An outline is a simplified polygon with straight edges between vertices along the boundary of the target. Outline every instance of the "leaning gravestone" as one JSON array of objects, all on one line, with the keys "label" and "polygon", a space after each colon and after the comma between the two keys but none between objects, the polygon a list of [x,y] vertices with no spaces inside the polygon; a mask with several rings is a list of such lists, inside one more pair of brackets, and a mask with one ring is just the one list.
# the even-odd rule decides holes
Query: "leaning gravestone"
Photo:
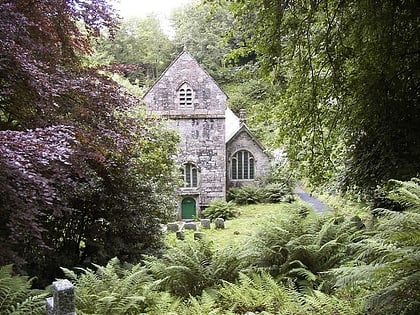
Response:
[{"label": "leaning gravestone", "polygon": [[194,240],[201,240],[205,238],[205,233],[201,232],[195,232],[194,235]]},{"label": "leaning gravestone", "polygon": [[218,229],[223,229],[225,228],[224,223],[224,219],[222,218],[216,218],[215,221],[215,228]]},{"label": "leaning gravestone", "polygon": [[209,219],[202,219],[201,222],[201,227],[205,229],[210,229],[211,225],[211,220]]}]

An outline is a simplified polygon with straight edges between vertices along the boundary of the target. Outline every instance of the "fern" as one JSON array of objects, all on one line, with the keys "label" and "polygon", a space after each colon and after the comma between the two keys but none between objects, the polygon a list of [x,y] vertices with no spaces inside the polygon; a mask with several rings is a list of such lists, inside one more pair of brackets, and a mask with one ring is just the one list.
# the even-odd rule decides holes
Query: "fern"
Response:
[{"label": "fern", "polygon": [[388,196],[392,201],[397,202],[405,208],[401,213],[385,209],[377,209],[373,212],[377,217],[373,232],[369,232],[369,237],[363,238],[355,244],[348,245],[357,253],[351,265],[333,270],[339,278],[336,285],[345,287],[354,286],[370,288],[370,292],[364,293],[364,309],[372,314],[414,314],[420,312],[420,272],[418,268],[420,264],[420,234],[418,230],[420,223],[420,188],[418,179],[414,179],[408,182],[391,181],[393,189]]},{"label": "fern", "polygon": [[26,314],[32,315],[45,314],[45,299],[47,296],[47,292],[40,290],[31,289],[32,280],[25,276],[12,276],[12,265],[7,265],[0,268],[0,314],[9,315],[28,315]]},{"label": "fern", "polygon": [[224,309],[228,309],[236,313],[243,314],[247,312],[269,312],[273,313],[281,308],[286,308],[288,303],[290,303],[292,299],[285,287],[278,283],[267,272],[255,273],[255,272],[248,275],[241,273],[239,279],[239,283],[236,284],[225,282],[223,286],[219,291],[221,298],[221,305]]},{"label": "fern", "polygon": [[300,212],[300,205],[291,205],[289,215],[271,219],[264,226],[252,242],[256,258],[255,265],[268,271],[275,276],[281,276],[289,278],[301,292],[308,293],[321,289],[326,292],[330,292],[334,283],[334,277],[328,271],[347,261],[350,252],[347,246],[354,238],[363,236],[365,232],[364,225],[358,217],[348,218],[332,215],[318,216],[312,215],[302,216]]},{"label": "fern", "polygon": [[130,267],[123,268],[117,258],[113,258],[106,266],[93,265],[97,268],[96,271],[89,269],[77,269],[82,273],[78,275],[74,272],[67,269],[63,268],[64,274],[75,282],[76,302],[77,314],[141,314],[154,304],[159,303],[161,297],[157,291],[153,289],[153,284],[152,279],[146,268],[138,264]]},{"label": "fern", "polygon": [[162,258],[150,257],[146,257],[145,263],[158,281],[160,287],[178,296],[184,297],[200,295],[204,289],[213,287],[219,284],[223,280],[233,281],[238,275],[240,270],[248,264],[248,261],[240,248],[229,247],[216,250],[213,250],[210,243],[203,241],[198,242],[194,241],[188,241],[186,242],[178,243],[164,254]]},{"label": "fern", "polygon": [[310,295],[306,295],[304,298],[304,303],[302,306],[303,310],[306,314],[329,315],[333,314],[342,315],[353,315],[362,314],[361,310],[357,307],[353,306],[350,302],[336,297],[332,295],[328,295],[323,293],[319,291],[315,291]]},{"label": "fern", "polygon": [[218,308],[216,302],[216,298],[211,294],[205,291],[203,291],[202,295],[195,297],[191,297],[183,302],[178,304],[176,309],[175,309],[173,314],[180,315],[202,315],[204,314],[209,315],[226,314],[230,314]]},{"label": "fern", "polygon": [[217,218],[223,218],[224,220],[228,220],[236,217],[240,214],[239,213],[233,201],[226,202],[225,200],[219,199],[214,199],[214,200],[210,202],[209,206],[202,212],[202,215],[206,218],[213,220]]},{"label": "fern", "polygon": [[236,204],[240,205],[253,204],[262,203],[265,199],[265,194],[262,188],[254,185],[244,185],[246,186],[231,188],[228,192],[227,200],[233,200]]}]

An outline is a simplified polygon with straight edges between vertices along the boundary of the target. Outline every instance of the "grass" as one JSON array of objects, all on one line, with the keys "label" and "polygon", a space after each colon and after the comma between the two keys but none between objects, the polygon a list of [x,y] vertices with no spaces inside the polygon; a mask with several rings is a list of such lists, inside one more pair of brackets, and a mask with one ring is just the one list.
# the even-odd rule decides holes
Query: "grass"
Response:
[{"label": "grass", "polygon": [[[205,239],[212,241],[219,246],[225,246],[239,244],[246,242],[247,238],[256,233],[263,222],[269,220],[273,217],[281,215],[287,216],[289,209],[296,206],[296,202],[292,204],[287,203],[269,204],[258,204],[239,206],[238,207],[240,214],[237,218],[225,221],[225,229],[220,229],[216,230],[213,222],[211,225],[211,229],[206,229],[200,228],[199,231],[205,233]],[[170,244],[176,242],[176,238],[175,233],[169,231],[165,240]],[[185,230],[185,238],[193,239],[194,231],[189,230]]]}]

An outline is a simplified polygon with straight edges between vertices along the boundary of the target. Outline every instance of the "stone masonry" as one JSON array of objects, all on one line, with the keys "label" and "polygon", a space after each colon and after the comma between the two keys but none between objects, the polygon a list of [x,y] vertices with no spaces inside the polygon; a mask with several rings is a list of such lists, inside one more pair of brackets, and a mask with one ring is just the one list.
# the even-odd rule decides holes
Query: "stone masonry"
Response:
[{"label": "stone masonry", "polygon": [[[227,97],[217,84],[201,67],[198,63],[188,52],[184,51],[178,57],[165,71],[152,88],[145,94],[144,101],[148,112],[168,118],[168,126],[178,131],[181,139],[180,151],[176,159],[178,164],[193,163],[197,166],[199,176],[198,187],[180,188],[180,195],[195,198],[198,207],[207,205],[215,198],[225,198],[226,186],[226,157],[225,134],[225,112]],[[179,107],[178,90],[185,83],[192,87],[193,93],[193,104],[191,108]]]},{"label": "stone masonry", "polygon": [[[228,141],[226,146],[227,148],[227,169],[229,169],[232,156],[234,155],[234,153],[240,150],[246,150],[250,152],[254,157],[255,169],[255,179],[257,180],[262,178],[268,174],[270,166],[270,160],[269,156],[265,151],[264,147],[253,136],[246,126],[247,125],[243,125],[232,138]],[[232,180],[229,173],[227,177],[227,188],[235,187],[253,183],[256,181],[252,180]]]}]

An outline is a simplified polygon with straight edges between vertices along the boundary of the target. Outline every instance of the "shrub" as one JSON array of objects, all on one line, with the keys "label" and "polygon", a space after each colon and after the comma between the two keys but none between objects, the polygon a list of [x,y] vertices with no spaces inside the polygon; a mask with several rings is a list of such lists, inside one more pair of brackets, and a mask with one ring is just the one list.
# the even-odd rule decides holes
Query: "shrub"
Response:
[{"label": "shrub", "polygon": [[253,204],[260,203],[264,201],[264,194],[263,189],[259,187],[254,185],[244,185],[246,186],[231,188],[228,193],[228,200],[233,200],[236,204],[240,205]]},{"label": "shrub", "polygon": [[286,202],[290,202],[294,201],[293,191],[292,190],[291,186],[290,186],[285,183],[275,182],[277,183],[273,183],[269,184],[263,188],[264,196],[264,201],[266,202],[273,203]]},{"label": "shrub", "polygon": [[214,199],[209,205],[202,213],[203,217],[213,220],[217,218],[223,218],[224,220],[228,220],[237,217],[239,213],[233,202],[233,201],[226,202],[225,200],[219,199]]}]

